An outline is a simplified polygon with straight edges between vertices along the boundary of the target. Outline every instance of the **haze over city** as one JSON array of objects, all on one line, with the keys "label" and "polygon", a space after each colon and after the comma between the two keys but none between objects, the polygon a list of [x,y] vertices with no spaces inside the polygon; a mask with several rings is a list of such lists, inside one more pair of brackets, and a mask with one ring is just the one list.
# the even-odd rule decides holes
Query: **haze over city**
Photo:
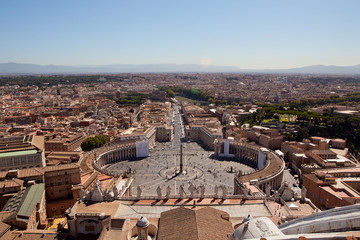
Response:
[{"label": "haze over city", "polygon": [[120,1],[111,0],[107,1],[3,1],[0,5],[0,62],[5,63],[10,62],[49,65],[50,64],[71,66],[88,65],[124,64],[190,64],[232,66],[243,69],[283,69],[320,64],[327,65],[350,66],[360,64],[360,39],[359,16],[360,2],[355,0],[339,1],[332,0],[304,1],[228,1],[224,2],[214,1]]}]

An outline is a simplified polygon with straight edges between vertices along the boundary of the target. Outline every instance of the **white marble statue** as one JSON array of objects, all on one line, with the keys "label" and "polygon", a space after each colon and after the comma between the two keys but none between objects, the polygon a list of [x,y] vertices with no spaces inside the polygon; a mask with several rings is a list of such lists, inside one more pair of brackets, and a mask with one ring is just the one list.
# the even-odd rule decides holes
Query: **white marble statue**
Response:
[{"label": "white marble statue", "polygon": [[223,193],[222,199],[226,199],[227,197],[227,188],[224,186],[222,187]]},{"label": "white marble statue", "polygon": [[170,186],[167,186],[166,191],[166,199],[169,199],[170,197],[171,190]]},{"label": "white marble statue", "polygon": [[184,197],[184,192],[185,192],[182,184],[179,188],[179,191],[180,199],[183,199]]},{"label": "white marble statue", "polygon": [[307,189],[303,186],[301,190],[301,199],[304,200],[305,200],[307,192]]},{"label": "white marble statue", "polygon": [[81,202],[84,196],[84,190],[82,189],[80,189],[79,194],[79,199]]},{"label": "white marble statue", "polygon": [[274,197],[275,201],[279,201],[280,199],[280,195],[278,191],[276,190],[274,193]]},{"label": "white marble statue", "polygon": [[161,189],[160,186],[158,186],[156,192],[157,190],[157,198],[160,200],[162,197]]},{"label": "white marble statue", "polygon": [[243,192],[243,194],[245,198],[249,196],[250,196],[250,189],[246,186],[245,185]]},{"label": "white marble statue", "polygon": [[140,199],[141,197],[142,190],[140,186],[138,186],[137,189],[137,198]]},{"label": "white marble statue", "polygon": [[113,194],[114,198],[118,198],[119,194],[118,190],[116,186],[114,186],[112,190],[113,190]]},{"label": "white marble statue", "polygon": [[269,184],[266,186],[265,193],[266,191],[266,196],[269,197],[270,197],[271,190],[271,186]]},{"label": "white marble statue", "polygon": [[203,185],[201,185],[200,190],[201,198],[204,198],[205,190],[205,186]]},{"label": "white marble statue", "polygon": [[194,192],[195,188],[193,184],[191,183],[189,187],[188,188],[188,189],[190,193],[190,198],[194,198]]},{"label": "white marble statue", "polygon": [[91,192],[90,197],[91,195],[90,200],[96,202],[100,202],[104,200],[104,193],[102,187],[102,185],[100,181],[96,181],[94,185]]}]

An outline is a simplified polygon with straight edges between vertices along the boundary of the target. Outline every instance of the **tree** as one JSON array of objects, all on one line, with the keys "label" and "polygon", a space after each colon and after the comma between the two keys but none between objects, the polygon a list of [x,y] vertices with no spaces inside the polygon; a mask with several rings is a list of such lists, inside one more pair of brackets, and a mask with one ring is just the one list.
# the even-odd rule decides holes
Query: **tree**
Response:
[{"label": "tree", "polygon": [[83,151],[90,151],[95,148],[101,147],[102,146],[106,143],[107,139],[108,138],[104,135],[98,135],[100,136],[90,137],[86,138],[81,144],[81,147]]},{"label": "tree", "polygon": [[166,92],[168,97],[173,98],[175,97],[175,94],[173,90],[169,89],[168,88]]}]

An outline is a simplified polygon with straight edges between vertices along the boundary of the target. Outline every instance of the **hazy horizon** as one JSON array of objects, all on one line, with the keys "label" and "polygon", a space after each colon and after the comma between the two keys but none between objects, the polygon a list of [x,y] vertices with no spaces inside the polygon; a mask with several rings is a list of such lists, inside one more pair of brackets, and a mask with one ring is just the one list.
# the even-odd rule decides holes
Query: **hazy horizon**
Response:
[{"label": "hazy horizon", "polygon": [[246,68],[240,68],[236,66],[226,65],[215,65],[213,64],[207,65],[192,63],[179,64],[177,63],[148,63],[150,64],[144,63],[133,64],[127,63],[123,63],[95,64],[75,64],[71,65],[59,64],[51,64],[53,63],[45,64],[27,63],[15,62],[0,62],[0,64],[15,64],[28,65],[49,66],[54,66],[75,67],[101,67],[108,66],[127,65],[131,66],[162,65],[198,65],[204,67],[204,68],[212,66],[215,67],[232,67],[237,68],[241,70],[272,70],[291,69],[309,67],[317,66],[332,67],[360,67],[360,62],[359,64],[349,65],[330,65],[318,64],[302,66],[297,66],[286,68],[250,68],[244,69]]},{"label": "hazy horizon", "polygon": [[121,64],[192,64],[220,66],[231,66],[243,69],[285,69],[316,65],[354,66],[360,64],[360,29],[357,25],[360,21],[360,2],[355,0],[339,1],[333,0],[305,1],[238,1],[234,0],[225,2],[198,0],[177,2],[161,1],[128,1],[122,2],[114,0],[104,1],[67,1],[56,2],[40,0],[35,2],[25,1],[21,3],[10,1],[1,3],[0,15],[2,34],[0,41],[0,62],[4,63],[13,62],[27,64],[75,66]]}]

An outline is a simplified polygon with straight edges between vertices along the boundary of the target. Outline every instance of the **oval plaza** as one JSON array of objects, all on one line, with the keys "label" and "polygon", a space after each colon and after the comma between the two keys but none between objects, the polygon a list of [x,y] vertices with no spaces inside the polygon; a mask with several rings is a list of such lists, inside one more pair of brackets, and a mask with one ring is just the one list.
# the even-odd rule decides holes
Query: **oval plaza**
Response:
[{"label": "oval plaza", "polygon": [[[246,194],[264,195],[265,189],[276,190],[281,186],[285,164],[282,158],[269,149],[241,140],[223,139],[220,130],[206,125],[199,125],[200,121],[191,118],[191,114],[186,111],[186,106],[182,106],[182,109],[174,107],[173,118],[177,120],[173,125],[169,126],[164,125],[152,126],[144,130],[132,129],[126,134],[118,137],[112,144],[97,149],[92,164],[96,170],[108,175],[119,176],[125,173],[134,178],[133,188],[140,186],[144,195],[155,196],[157,188],[170,188],[171,195],[177,195],[182,191],[186,194],[191,185],[195,185],[196,193],[201,194],[203,186],[206,195],[215,194],[220,188],[224,188],[227,194],[241,195]],[[180,109],[185,113],[182,119]]]}]

